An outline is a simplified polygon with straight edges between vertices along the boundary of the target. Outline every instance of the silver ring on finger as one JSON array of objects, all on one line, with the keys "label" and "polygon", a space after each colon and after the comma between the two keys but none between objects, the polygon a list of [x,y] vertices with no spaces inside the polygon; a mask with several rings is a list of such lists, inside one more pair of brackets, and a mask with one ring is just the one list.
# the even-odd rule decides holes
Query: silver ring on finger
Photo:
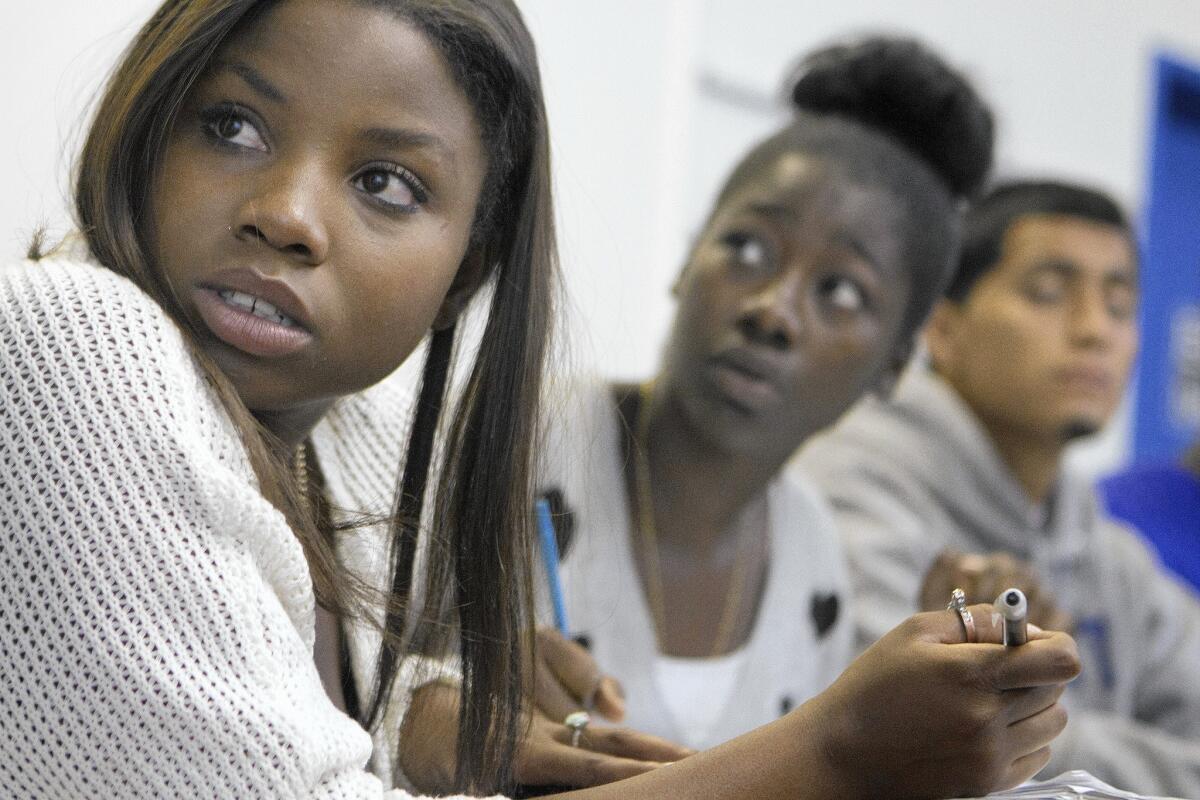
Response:
[{"label": "silver ring on finger", "polygon": [[568,714],[562,723],[571,731],[571,738],[570,743],[572,747],[579,748],[581,738],[584,731],[591,722],[590,714],[585,711],[578,711]]},{"label": "silver ring on finger", "polygon": [[972,614],[967,607],[965,592],[960,588],[956,587],[952,592],[951,598],[947,606],[947,610],[956,612],[963,626],[966,643],[977,643],[978,639],[975,625]]}]

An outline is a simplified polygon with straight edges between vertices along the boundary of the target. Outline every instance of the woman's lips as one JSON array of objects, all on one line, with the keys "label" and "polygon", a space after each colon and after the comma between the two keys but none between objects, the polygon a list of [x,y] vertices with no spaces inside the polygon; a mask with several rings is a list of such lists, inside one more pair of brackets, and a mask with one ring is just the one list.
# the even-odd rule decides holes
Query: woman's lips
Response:
[{"label": "woman's lips", "polygon": [[282,357],[295,354],[309,345],[314,337],[309,331],[288,319],[280,320],[275,306],[265,309],[273,319],[258,315],[245,307],[245,294],[205,287],[197,287],[192,292],[199,314],[215,337],[234,348],[250,355],[262,357]]},{"label": "woman's lips", "polygon": [[780,401],[782,396],[776,383],[752,365],[742,364],[735,358],[717,358],[709,365],[708,374],[716,389],[732,404],[745,413],[754,413],[759,412]]}]

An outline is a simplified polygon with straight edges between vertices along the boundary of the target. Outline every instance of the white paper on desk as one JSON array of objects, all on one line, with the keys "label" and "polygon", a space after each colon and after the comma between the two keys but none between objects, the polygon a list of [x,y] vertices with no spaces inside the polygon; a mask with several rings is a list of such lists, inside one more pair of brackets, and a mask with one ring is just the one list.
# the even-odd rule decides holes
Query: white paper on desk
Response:
[{"label": "white paper on desk", "polygon": [[1013,789],[987,795],[986,800],[1173,800],[1169,798],[1155,798],[1117,789],[1101,781],[1084,770],[1068,771],[1048,781],[1033,781]]}]

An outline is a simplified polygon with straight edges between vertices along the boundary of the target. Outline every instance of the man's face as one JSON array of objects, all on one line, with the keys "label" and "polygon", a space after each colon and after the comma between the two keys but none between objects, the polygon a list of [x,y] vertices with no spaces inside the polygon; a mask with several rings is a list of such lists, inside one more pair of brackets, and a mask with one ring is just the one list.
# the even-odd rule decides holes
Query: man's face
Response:
[{"label": "man's face", "polygon": [[1048,441],[1062,441],[1098,430],[1114,412],[1122,394],[1137,347],[1135,317],[1138,295],[1136,255],[1126,230],[1068,215],[1031,215],[1019,218],[1005,234],[1000,261],[977,282],[963,302],[941,301],[925,334],[935,366],[991,431]]}]

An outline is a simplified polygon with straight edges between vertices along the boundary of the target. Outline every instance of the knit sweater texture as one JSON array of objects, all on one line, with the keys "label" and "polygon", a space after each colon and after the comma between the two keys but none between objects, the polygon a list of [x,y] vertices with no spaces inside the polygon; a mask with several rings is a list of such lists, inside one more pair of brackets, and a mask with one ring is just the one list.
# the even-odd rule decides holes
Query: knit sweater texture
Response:
[{"label": "knit sweater texture", "polygon": [[[315,598],[304,552],[281,514],[261,496],[237,431],[185,345],[181,333],[159,306],[127,280],[76,255],[0,267],[0,798],[321,798],[325,800],[411,797],[391,786],[395,771],[391,760],[405,692],[376,740],[329,702],[313,662]],[[382,385],[338,403],[312,436],[332,503],[339,510],[387,512],[402,448],[409,398],[394,386]],[[366,530],[344,545],[341,557],[371,581],[383,571],[381,531]],[[349,632],[353,671],[361,693],[366,694],[379,638],[361,624]]]}]

